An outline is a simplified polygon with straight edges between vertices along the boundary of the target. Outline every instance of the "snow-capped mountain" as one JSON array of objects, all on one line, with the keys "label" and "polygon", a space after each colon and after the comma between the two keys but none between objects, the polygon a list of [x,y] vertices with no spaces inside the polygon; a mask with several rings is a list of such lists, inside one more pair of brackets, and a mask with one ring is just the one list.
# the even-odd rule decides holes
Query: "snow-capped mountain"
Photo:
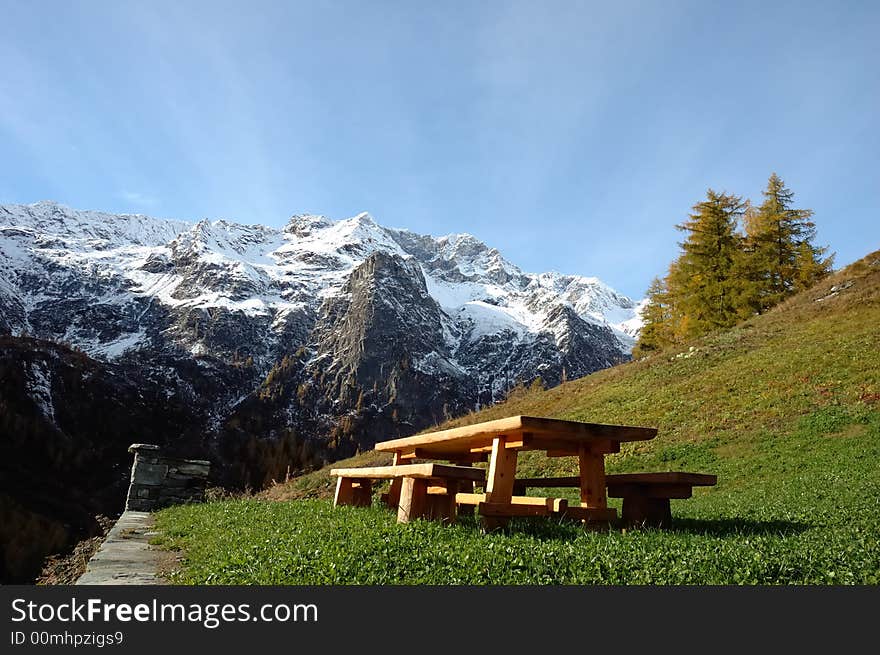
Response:
[{"label": "snow-capped mountain", "polygon": [[551,386],[627,359],[640,324],[638,303],[617,293],[596,278],[522,271],[472,235],[427,236],[379,225],[366,213],[340,221],[309,215],[295,215],[282,229],[220,221],[186,222],[70,209],[53,202],[0,206],[0,332],[27,335],[71,345],[102,361],[139,363],[146,377],[164,383],[168,396],[188,397],[203,408],[208,427],[219,436],[282,377],[289,383],[275,392],[274,423],[266,430],[291,429],[308,438],[325,437],[344,423],[361,427],[343,430],[359,447],[389,434],[416,430],[435,420],[499,399],[518,381],[529,382],[538,376]]}]

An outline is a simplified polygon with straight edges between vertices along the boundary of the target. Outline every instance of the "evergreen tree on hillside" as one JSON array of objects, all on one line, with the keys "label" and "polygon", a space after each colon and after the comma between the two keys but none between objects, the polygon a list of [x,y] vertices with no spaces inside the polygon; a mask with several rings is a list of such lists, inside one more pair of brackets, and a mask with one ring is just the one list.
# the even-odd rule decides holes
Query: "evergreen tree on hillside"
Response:
[{"label": "evergreen tree on hillside", "polygon": [[743,299],[747,294],[747,282],[741,274],[742,250],[742,238],[737,231],[738,222],[745,205],[740,197],[708,189],[706,200],[695,205],[689,219],[676,227],[687,234],[685,241],[681,243],[682,253],[671,269],[667,287],[676,313],[680,315],[679,323],[675,328],[676,336],[685,338],[733,325],[743,316]]},{"label": "evergreen tree on hillside", "polygon": [[672,307],[665,278],[655,277],[647,292],[648,302],[642,312],[643,325],[639,333],[638,342],[633,351],[633,356],[637,358],[647,355],[654,351],[662,349],[673,342],[674,338]]},{"label": "evergreen tree on hillside", "polygon": [[[834,255],[826,256],[828,248],[813,245],[816,232],[811,210],[793,208],[793,194],[775,172],[770,176],[762,204],[757,207],[737,196],[708,190],[706,199],[694,206],[688,220],[676,228],[687,233],[680,255],[671,265],[665,279],[655,279],[648,291],[648,303],[642,314],[643,324],[634,355],[641,356],[704,333],[733,326],[738,321],[766,310],[793,294],[809,287],[830,273]],[[745,226],[745,237],[737,229],[741,218]]]},{"label": "evergreen tree on hillside", "polygon": [[745,223],[746,233],[745,247],[752,286],[751,303],[756,311],[763,312],[798,291],[810,286],[830,272],[834,256],[826,257],[827,248],[817,247],[811,244],[816,234],[815,224],[810,220],[814,212],[808,209],[796,209],[792,207],[794,194],[777,174],[773,172],[763,193],[764,201],[756,210],[747,214]]},{"label": "evergreen tree on hillside", "polygon": [[794,291],[798,292],[808,288],[831,273],[835,254],[825,256],[830,248],[826,247],[817,247],[807,242],[803,242],[798,245],[797,264],[797,271],[794,281]]}]

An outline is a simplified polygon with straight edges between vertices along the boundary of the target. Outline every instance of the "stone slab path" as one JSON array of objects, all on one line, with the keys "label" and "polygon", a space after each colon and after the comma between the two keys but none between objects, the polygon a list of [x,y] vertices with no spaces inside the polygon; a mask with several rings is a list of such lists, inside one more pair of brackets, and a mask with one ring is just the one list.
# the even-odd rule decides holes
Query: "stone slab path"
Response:
[{"label": "stone slab path", "polygon": [[81,585],[154,585],[167,583],[158,573],[159,565],[163,552],[149,544],[149,540],[154,536],[152,515],[148,512],[125,511],[120,517],[97,552],[90,559],[85,572],[74,584]]}]

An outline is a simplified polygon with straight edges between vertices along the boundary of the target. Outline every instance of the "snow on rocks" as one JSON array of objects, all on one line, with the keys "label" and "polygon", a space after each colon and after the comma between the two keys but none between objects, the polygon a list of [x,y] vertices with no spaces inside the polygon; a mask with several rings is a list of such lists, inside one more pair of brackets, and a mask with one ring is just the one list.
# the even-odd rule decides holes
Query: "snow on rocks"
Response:
[{"label": "snow on rocks", "polygon": [[[584,322],[611,330],[624,354],[630,352],[641,323],[641,304],[619,294],[596,278],[551,273],[527,274],[503,258],[500,253],[467,233],[433,237],[380,226],[367,212],[341,221],[310,215],[296,215],[281,229],[236,223],[226,220],[189,222],[72,209],[51,201],[26,205],[0,205],[0,305],[12,307],[10,332],[43,331],[47,338],[64,338],[95,356],[111,360],[151,342],[146,320],[180,321],[183,327],[154,326],[156,331],[180,336],[189,331],[181,346],[195,354],[210,352],[210,345],[202,339],[193,311],[212,316],[218,311],[264,322],[269,333],[279,332],[292,316],[304,322],[317,315],[323,302],[340,294],[351,273],[376,251],[407,259],[420,268],[428,294],[441,307],[441,332],[454,361],[462,339],[476,340],[494,334],[525,343],[548,331],[560,342],[571,321],[548,321],[562,307],[570,307]],[[116,329],[73,329],[77,313],[95,318],[94,305],[102,305],[102,316],[116,323]],[[48,320],[45,315],[64,303],[71,313]]]}]

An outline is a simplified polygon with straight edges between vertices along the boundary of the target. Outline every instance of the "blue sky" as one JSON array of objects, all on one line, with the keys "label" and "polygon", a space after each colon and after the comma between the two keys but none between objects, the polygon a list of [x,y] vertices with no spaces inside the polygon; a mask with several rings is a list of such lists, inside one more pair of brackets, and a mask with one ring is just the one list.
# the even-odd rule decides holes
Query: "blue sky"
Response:
[{"label": "blue sky", "polygon": [[367,210],[381,223],[428,233],[472,232],[524,268],[596,275],[623,292],[638,297],[677,254],[678,224],[709,187],[757,199],[771,171],[777,171],[795,192],[797,205],[814,209],[821,243],[830,244],[842,266],[880,245],[880,2],[442,2],[32,2],[0,2],[0,203],[56,200],[72,206],[189,219],[222,218],[280,226],[294,213],[313,212],[340,219]]}]

